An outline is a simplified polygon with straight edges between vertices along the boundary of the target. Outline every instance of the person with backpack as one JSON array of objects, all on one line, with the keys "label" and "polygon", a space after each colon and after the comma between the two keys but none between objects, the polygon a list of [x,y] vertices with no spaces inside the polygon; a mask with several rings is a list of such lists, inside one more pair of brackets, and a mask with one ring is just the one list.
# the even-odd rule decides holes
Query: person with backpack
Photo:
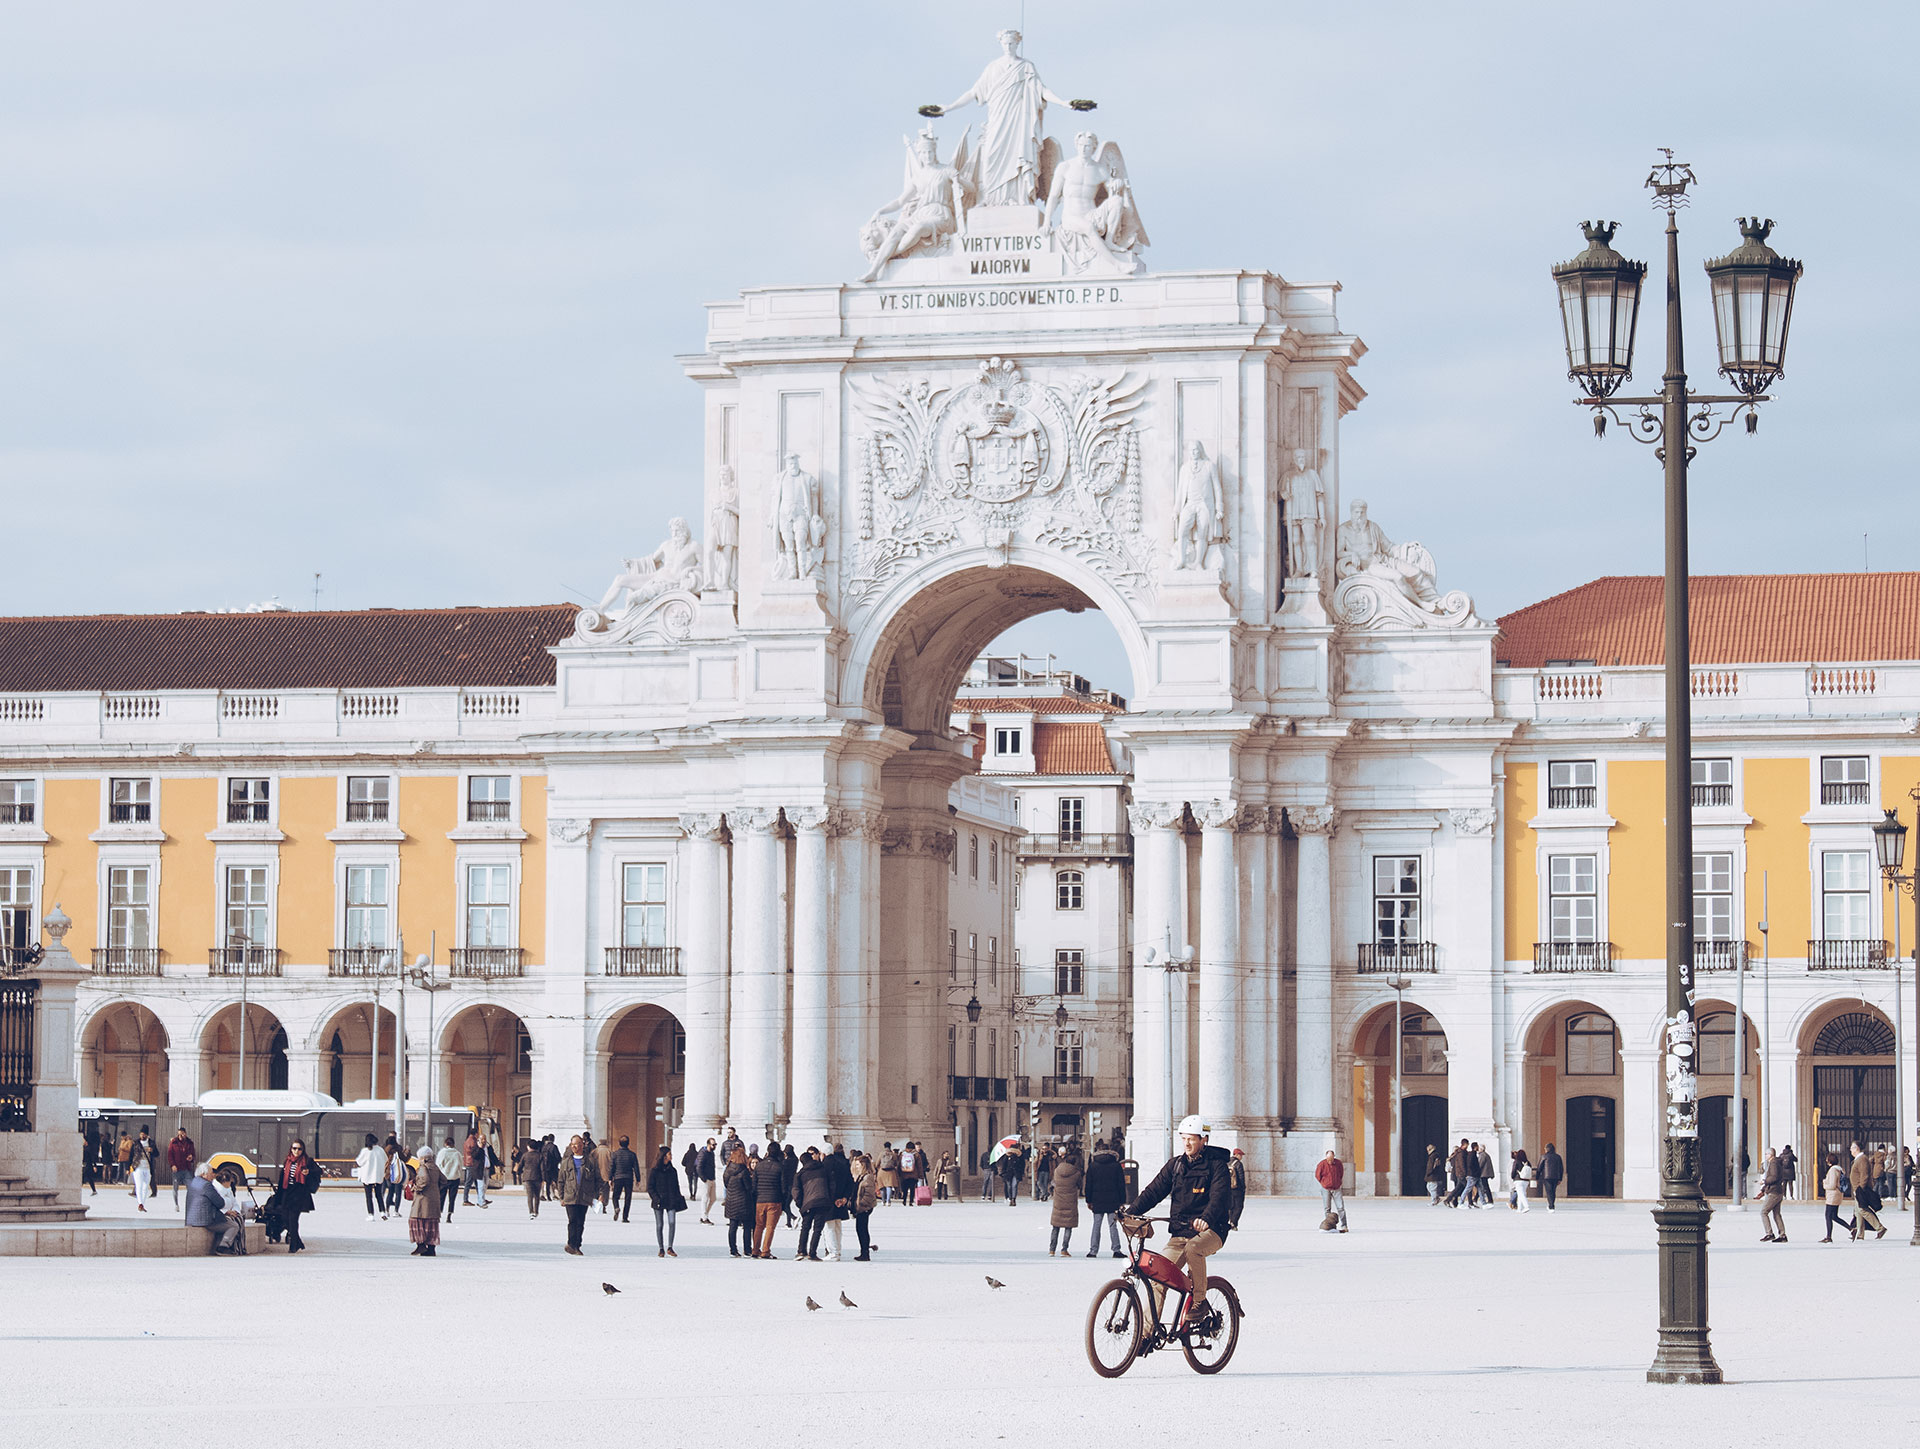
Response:
[{"label": "person with backpack", "polygon": [[697,1143],[690,1139],[685,1153],[682,1157],[680,1165],[686,1176],[686,1195],[691,1199],[697,1196],[699,1183],[699,1149]]},{"label": "person with backpack", "polygon": [[[1840,1166],[1837,1153],[1829,1153],[1826,1158],[1827,1168],[1823,1181],[1826,1236],[1820,1241],[1831,1244],[1833,1228],[1840,1223],[1840,1207],[1850,1189],[1847,1171]],[[1856,1220],[1849,1220],[1844,1225],[1852,1236],[1856,1225]]]},{"label": "person with backpack", "polygon": [[1797,1176],[1797,1156],[1790,1143],[1780,1149],[1783,1183],[1786,1197],[1793,1198]]},{"label": "person with backpack", "polygon": [[1511,1199],[1512,1205],[1522,1214],[1530,1212],[1529,1190],[1535,1174],[1524,1150],[1516,1150],[1513,1155],[1510,1172],[1512,1194]]},{"label": "person with backpack", "polygon": [[1554,1211],[1557,1189],[1564,1176],[1564,1162],[1550,1141],[1545,1147],[1536,1172],[1537,1180],[1541,1183],[1548,1211]]},{"label": "person with backpack", "polygon": [[890,1142],[884,1142],[877,1162],[880,1179],[880,1199],[883,1204],[890,1204],[901,1189],[901,1175],[899,1169],[899,1156]]}]

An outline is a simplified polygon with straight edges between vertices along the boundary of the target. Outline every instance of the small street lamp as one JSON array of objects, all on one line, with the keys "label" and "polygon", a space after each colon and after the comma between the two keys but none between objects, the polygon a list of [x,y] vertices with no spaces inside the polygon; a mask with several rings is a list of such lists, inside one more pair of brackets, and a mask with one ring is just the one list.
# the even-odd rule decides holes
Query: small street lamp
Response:
[{"label": "small street lamp", "polygon": [[1174,945],[1172,924],[1168,923],[1162,944],[1145,948],[1144,965],[1161,967],[1165,974],[1165,1102],[1168,1113],[1167,1126],[1169,1158],[1177,1155],[1180,1149],[1174,1130],[1176,1123],[1173,1109],[1174,1097],[1173,1013],[1174,995],[1173,981],[1175,974],[1191,970],[1195,952],[1191,944]]},{"label": "small street lamp", "polygon": [[[1618,223],[1585,222],[1586,251],[1553,269],[1571,378],[1586,394],[1575,403],[1592,408],[1597,437],[1611,417],[1638,441],[1655,445],[1665,477],[1666,894],[1667,990],[1662,1066],[1666,1085],[1660,1205],[1655,1211],[1659,1248],[1660,1327],[1658,1348],[1647,1378],[1662,1383],[1721,1383],[1723,1374],[1712,1356],[1708,1327],[1707,1225],[1711,1213],[1700,1184],[1693,934],[1690,669],[1688,604],[1687,467],[1695,451],[1743,414],[1751,434],[1767,387],[1782,376],[1794,288],[1803,270],[1799,262],[1780,258],[1765,242],[1773,223],[1742,218],[1740,247],[1706,266],[1714,302],[1721,373],[1738,391],[1727,397],[1689,393],[1684,365],[1677,217],[1698,178],[1665,148],[1646,181],[1655,209],[1666,212],[1666,360],[1659,396],[1615,397],[1629,376],[1644,267],[1611,249]],[[1629,421],[1619,410],[1639,409]]]},{"label": "small street lamp", "polygon": [[[1913,898],[1915,903],[1914,936],[1916,1023],[1920,1025],[1920,863],[1913,871],[1902,873],[1909,828],[1899,820],[1895,809],[1885,809],[1883,822],[1873,828],[1878,863],[1886,885]],[[1914,1193],[1914,1227],[1909,1246],[1920,1247],[1920,1190]],[[1920,786],[1909,793],[1916,806],[1916,819],[1920,821]],[[1920,1104],[1920,1077],[1917,1076],[1915,1101]]]},{"label": "small street lamp", "polygon": [[1412,985],[1411,978],[1402,973],[1386,978],[1384,984],[1393,991],[1395,1000],[1393,1037],[1391,1049],[1393,1053],[1393,1074],[1390,1154],[1389,1158],[1390,1196],[1404,1196],[1404,1183],[1402,1179],[1402,1085],[1404,992]]},{"label": "small street lamp", "polygon": [[981,1004],[976,994],[972,994],[966,1004],[964,1010],[969,1024],[976,1024],[980,1021],[983,1009]]}]

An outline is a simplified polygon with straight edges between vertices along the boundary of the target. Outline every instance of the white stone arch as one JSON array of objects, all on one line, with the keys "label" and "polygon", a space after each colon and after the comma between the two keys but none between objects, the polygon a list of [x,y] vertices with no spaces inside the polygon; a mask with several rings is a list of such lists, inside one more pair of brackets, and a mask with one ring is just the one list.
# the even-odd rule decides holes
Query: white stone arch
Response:
[{"label": "white stone arch", "polygon": [[1522,1009],[1513,1019],[1511,1050],[1529,1052],[1528,1042],[1534,1031],[1544,1019],[1571,1006],[1584,1006],[1604,1013],[1614,1022],[1620,1047],[1644,1045],[1651,1047],[1658,1043],[1662,1018],[1656,1014],[1643,1027],[1628,1028],[1622,1021],[1634,1021],[1637,1014],[1627,1009],[1630,1003],[1610,998],[1610,993],[1577,990],[1570,982],[1565,989],[1550,995],[1522,999]]},{"label": "white stone arch", "polygon": [[1791,1018],[1785,1038],[1789,1046],[1803,1056],[1811,1055],[1814,1040],[1830,1019],[1848,1011],[1868,1011],[1877,1016],[1891,1028],[1894,1017],[1890,1007],[1858,996],[1828,993],[1810,998],[1799,1004]]},{"label": "white stone arch", "polygon": [[83,1007],[75,1026],[80,1096],[132,1096],[134,1100],[146,1100],[139,1092],[96,1090],[95,1074],[99,1069],[100,1045],[97,1034],[111,1013],[126,1011],[145,1014],[159,1029],[164,1039],[159,1048],[159,1091],[151,1094],[156,1106],[170,1097],[172,1062],[181,1041],[179,1024],[158,1008],[169,1003],[116,993],[98,997]]},{"label": "white stone arch", "polygon": [[684,1028],[686,1013],[684,994],[652,992],[643,990],[630,993],[596,1006],[593,1017],[593,1037],[592,1050],[604,1052],[609,1049],[614,1034],[627,1014],[638,1007],[654,1006]]},{"label": "white stone arch", "polygon": [[[958,548],[927,558],[892,582],[877,601],[857,614],[842,671],[840,698],[846,705],[887,715],[883,692],[903,634],[922,615],[946,614],[926,642],[933,646],[933,658],[922,649],[918,655],[941,674],[952,673],[945,685],[956,683],[972,660],[998,635],[1021,621],[1058,608],[1100,609],[1114,629],[1130,662],[1132,694],[1144,694],[1150,678],[1148,641],[1138,609],[1110,580],[1068,555],[1016,543],[1004,554],[982,547]],[[968,580],[967,599],[982,606],[959,614],[952,613],[941,586]],[[996,605],[987,590],[1009,589]]]}]

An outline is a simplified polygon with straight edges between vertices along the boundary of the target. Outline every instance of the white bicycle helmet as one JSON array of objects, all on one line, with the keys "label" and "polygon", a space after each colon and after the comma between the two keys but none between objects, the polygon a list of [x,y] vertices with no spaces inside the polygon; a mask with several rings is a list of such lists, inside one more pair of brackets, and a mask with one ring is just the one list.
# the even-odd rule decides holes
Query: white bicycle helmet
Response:
[{"label": "white bicycle helmet", "polygon": [[1189,1114],[1181,1120],[1176,1129],[1177,1134],[1184,1136],[1192,1135],[1205,1139],[1210,1136],[1210,1127],[1199,1115]]}]

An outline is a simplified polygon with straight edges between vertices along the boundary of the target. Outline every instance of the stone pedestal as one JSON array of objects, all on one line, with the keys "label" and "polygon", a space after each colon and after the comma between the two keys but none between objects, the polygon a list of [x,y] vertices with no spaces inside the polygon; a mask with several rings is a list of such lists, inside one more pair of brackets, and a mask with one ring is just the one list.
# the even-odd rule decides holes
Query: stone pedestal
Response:
[{"label": "stone pedestal", "polygon": [[16,982],[32,989],[33,1086],[27,1113],[30,1130],[0,1133],[0,1223],[63,1223],[86,1217],[80,1201],[82,1141],[78,1123],[79,1084],[76,1073],[75,1030],[77,985],[87,974],[63,944],[71,922],[57,904],[44,923],[51,942],[30,976]]}]

